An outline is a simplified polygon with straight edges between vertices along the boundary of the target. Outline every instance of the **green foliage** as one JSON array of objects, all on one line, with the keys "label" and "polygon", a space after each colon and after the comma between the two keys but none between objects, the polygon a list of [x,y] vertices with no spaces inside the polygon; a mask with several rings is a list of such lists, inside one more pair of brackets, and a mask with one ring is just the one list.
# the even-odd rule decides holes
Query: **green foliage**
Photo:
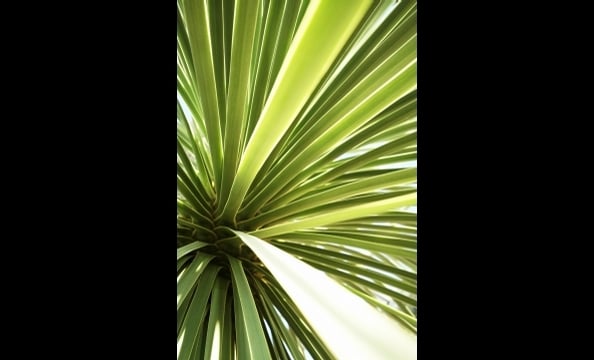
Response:
[{"label": "green foliage", "polygon": [[[299,276],[318,277],[318,269],[349,291],[337,299],[321,292],[313,301],[324,308],[330,300],[338,303],[352,297],[404,328],[414,339],[416,327],[416,1],[323,0],[178,0],[177,55],[177,123],[178,287],[178,359],[335,359],[342,353],[299,300]],[[385,353],[385,359],[411,358],[410,342]],[[275,256],[262,254],[275,254],[297,262],[294,269],[275,265]],[[358,336],[353,339],[377,347],[372,338]],[[358,322],[372,321],[355,315]]]}]

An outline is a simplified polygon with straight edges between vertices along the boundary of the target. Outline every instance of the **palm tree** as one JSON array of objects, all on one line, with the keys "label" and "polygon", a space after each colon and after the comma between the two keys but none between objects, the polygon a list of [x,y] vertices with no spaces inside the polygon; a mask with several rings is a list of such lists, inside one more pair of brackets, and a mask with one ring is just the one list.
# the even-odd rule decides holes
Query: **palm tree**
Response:
[{"label": "palm tree", "polygon": [[177,303],[178,359],[416,359],[416,0],[178,0],[177,55],[177,213]]}]

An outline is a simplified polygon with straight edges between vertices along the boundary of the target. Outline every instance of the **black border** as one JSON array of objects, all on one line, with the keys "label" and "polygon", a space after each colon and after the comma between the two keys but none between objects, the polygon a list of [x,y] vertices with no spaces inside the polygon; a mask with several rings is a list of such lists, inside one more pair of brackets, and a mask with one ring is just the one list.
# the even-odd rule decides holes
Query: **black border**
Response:
[{"label": "black border", "polygon": [[488,298],[492,288],[489,266],[495,257],[489,232],[493,225],[486,211],[490,202],[488,174],[489,141],[483,117],[483,105],[487,106],[484,80],[486,75],[480,68],[486,64],[480,59],[481,47],[473,42],[481,35],[469,35],[471,20],[464,17],[472,15],[465,11],[458,14],[462,6],[449,3],[419,3],[418,44],[418,253],[418,359],[431,359],[449,355],[458,358],[474,355],[477,359],[476,347],[489,347],[488,323],[491,299]]},{"label": "black border", "polygon": [[[522,106],[528,102],[526,75],[534,65],[529,58],[523,57],[523,47],[532,39],[526,36],[526,9],[502,7],[492,3],[446,2],[420,2],[418,26],[418,292],[418,359],[429,359],[451,356],[457,358],[510,357],[511,350],[525,347],[531,334],[538,334],[532,328],[526,329],[534,316],[542,320],[542,313],[535,316],[534,311],[542,304],[541,293],[529,293],[535,284],[544,280],[534,273],[535,249],[542,249],[542,225],[536,225],[531,218],[544,209],[534,210],[535,205],[532,180],[539,181],[533,165],[538,158],[525,151],[533,146],[533,115]],[[531,354],[539,350],[531,347]]]},{"label": "black border", "polygon": [[5,236],[10,250],[5,250],[4,292],[10,321],[7,329],[13,339],[5,341],[24,357],[45,357],[49,354],[77,358],[175,358],[174,258],[175,246],[175,164],[176,152],[174,119],[176,86],[175,40],[176,18],[175,1],[168,4],[147,2],[140,4],[70,4],[66,10],[50,4],[51,10],[30,4],[13,14],[27,14],[7,34],[24,36],[3,48],[7,60],[5,66],[14,76],[9,98],[3,102],[15,110],[7,110],[5,118],[10,130],[4,131],[5,179]]}]

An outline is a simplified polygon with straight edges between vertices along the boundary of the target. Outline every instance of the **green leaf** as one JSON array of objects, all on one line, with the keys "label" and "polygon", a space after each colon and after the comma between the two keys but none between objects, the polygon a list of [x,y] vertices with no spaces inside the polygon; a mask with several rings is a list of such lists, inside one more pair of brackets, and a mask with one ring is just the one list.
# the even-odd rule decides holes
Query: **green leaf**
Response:
[{"label": "green leaf", "polygon": [[[259,169],[298,113],[300,109],[330,65],[334,57],[340,50],[356,27],[371,4],[369,0],[346,0],[339,3],[328,1],[315,1],[311,2],[296,34],[254,131],[245,149],[223,213],[224,217],[230,219],[234,218],[248,189],[255,177]],[[332,16],[339,10],[342,16]]]},{"label": "green leaf", "polygon": [[382,212],[404,206],[416,203],[416,193],[405,195],[356,206],[335,211],[331,213],[327,213],[303,219],[295,219],[292,221],[255,231],[252,235],[264,238],[281,235],[298,230],[321,226],[347,220]]},{"label": "green leaf", "polygon": [[369,251],[375,251],[393,255],[402,258],[409,258],[416,259],[416,249],[412,249],[404,248],[396,243],[371,241],[363,239],[353,238],[347,236],[335,235],[330,235],[323,231],[310,230],[306,232],[296,232],[282,235],[273,241],[282,242],[289,242],[301,244],[314,243],[318,243],[322,245],[336,245],[344,247],[355,247]]},{"label": "green leaf", "polygon": [[183,2],[188,37],[190,45],[198,92],[203,99],[202,105],[204,109],[204,114],[206,118],[211,120],[205,122],[214,169],[214,175],[216,179],[220,178],[220,169],[222,164],[223,154],[222,135],[220,123],[221,115],[222,111],[219,107],[217,86],[222,86],[216,83],[214,69],[214,62],[209,27],[207,3],[203,0],[189,0]]},{"label": "green leaf", "polygon": [[264,310],[265,318],[271,329],[272,344],[271,348],[275,359],[289,360],[293,358],[304,358],[305,356],[300,348],[298,344],[285,326],[280,316],[275,309],[272,300],[267,296],[261,287],[257,286],[260,300],[263,305],[261,308]]},{"label": "green leaf", "polygon": [[[281,194],[276,202],[272,202],[267,206],[263,206],[263,211],[268,211],[272,208],[281,204],[286,203],[301,196],[306,193],[315,189],[321,185],[327,184],[332,180],[348,172],[372,161],[399,150],[405,148],[416,141],[416,133],[412,133],[401,137],[345,161],[335,165],[327,171],[307,182],[307,186],[303,186],[292,191]],[[292,182],[288,182],[287,186],[293,186],[299,181],[303,180],[304,175],[297,175]]]},{"label": "green leaf", "polygon": [[[396,358],[401,359],[416,359],[416,339],[414,335],[400,327],[361,299],[319,271],[277,248],[256,237],[238,231],[234,231],[257,255],[276,278],[287,293],[309,320],[316,331],[337,358],[376,359]],[[334,300],[340,297],[340,301]]]},{"label": "green leaf", "polygon": [[[178,340],[181,344],[178,354],[178,360],[186,360],[190,359],[196,345],[199,344],[202,334],[198,332],[203,325],[203,322],[206,312],[207,303],[220,266],[207,265],[203,275],[199,277],[194,295],[188,307],[185,319],[178,335]],[[202,351],[202,347],[198,347],[198,351]]]},{"label": "green leaf", "polygon": [[352,286],[346,286],[348,288],[359,296],[365,299],[369,302],[374,304],[379,307],[384,311],[397,318],[402,322],[408,323],[415,327],[411,330],[416,331],[416,326],[417,322],[416,318],[406,313],[386,304],[384,301],[381,301],[376,298],[356,289]]},{"label": "green leaf", "polygon": [[196,282],[208,264],[214,257],[212,255],[200,252],[198,252],[195,257],[191,264],[185,269],[185,271],[178,280],[177,285],[177,305],[178,309],[181,304],[192,288],[195,286]]},{"label": "green leaf", "polygon": [[219,276],[215,282],[211,297],[210,313],[206,341],[206,346],[204,359],[213,360],[219,360],[222,352],[222,339],[224,335],[225,317],[227,294],[227,290],[229,285],[229,281]]},{"label": "green leaf", "polygon": [[417,125],[417,0],[177,0],[177,275],[178,359],[395,359],[416,358],[417,248],[417,217],[416,213]]},{"label": "green leaf", "polygon": [[[304,135],[305,138],[314,140],[300,142],[287,153],[294,155],[286,157],[290,162],[274,172],[274,177],[268,181],[264,180],[266,186],[248,205],[248,214],[252,214],[273,197],[296,175],[304,171],[308,174],[312,172],[311,163],[324,154],[336,147],[343,138],[364,124],[409,91],[413,90],[416,83],[416,56],[412,54],[402,59],[394,56],[394,64],[387,62],[386,67],[398,66],[405,62],[404,69],[387,79],[384,74],[392,74],[382,67],[378,69],[375,77],[370,77],[368,83],[362,82],[360,86],[364,87],[360,93],[353,91],[353,98],[345,97],[342,103],[337,104],[321,121],[326,124],[333,124],[330,128],[320,134],[312,130]],[[416,47],[416,43],[411,43],[410,47]],[[369,89],[380,87],[373,92]]]},{"label": "green leaf", "polygon": [[178,260],[187,254],[188,254],[193,251],[197,250],[210,244],[198,241],[196,241],[192,243],[184,246],[177,249],[177,260]]},{"label": "green leaf", "polygon": [[416,168],[391,172],[353,182],[323,191],[318,191],[314,194],[300,199],[284,207],[277,208],[274,210],[255,217],[250,220],[247,224],[255,224],[254,227],[258,227],[265,224],[269,221],[282,218],[288,215],[297,214],[302,210],[329,203],[352,196],[407,183],[407,182],[416,181]]},{"label": "green leaf", "polygon": [[[365,276],[411,293],[416,294],[416,286],[412,286],[410,280],[416,280],[416,274],[377,262],[372,261],[359,257],[354,257],[350,254],[346,254],[334,251],[327,250],[319,247],[305,246],[298,244],[287,244],[277,243],[278,247],[294,255],[307,262],[317,268],[316,264],[333,266],[337,269],[362,276]],[[400,280],[403,275],[408,281]]]},{"label": "green leaf", "polygon": [[240,261],[233,257],[229,256],[228,259],[230,265],[235,303],[235,318],[238,358],[249,360],[262,360],[271,359],[263,329],[260,325],[258,311],[255,304],[249,284]]},{"label": "green leaf", "polygon": [[256,285],[265,296],[268,296],[278,312],[287,323],[289,327],[299,338],[304,346],[315,359],[332,359],[332,355],[328,349],[321,341],[307,320],[276,281],[272,278],[269,283],[260,284],[256,283]]},{"label": "green leaf", "polygon": [[224,316],[223,323],[221,347],[220,360],[235,360],[235,341],[234,337],[233,308],[234,305],[232,296],[226,303]]},{"label": "green leaf", "polygon": [[235,0],[234,21],[231,54],[231,61],[229,81],[233,86],[229,87],[228,91],[226,113],[226,124],[224,142],[224,161],[222,170],[221,201],[219,205],[220,209],[226,204],[228,195],[233,181],[242,151],[240,147],[247,122],[250,95],[251,62],[252,52],[254,48],[255,32],[260,2],[252,2],[245,0]]}]

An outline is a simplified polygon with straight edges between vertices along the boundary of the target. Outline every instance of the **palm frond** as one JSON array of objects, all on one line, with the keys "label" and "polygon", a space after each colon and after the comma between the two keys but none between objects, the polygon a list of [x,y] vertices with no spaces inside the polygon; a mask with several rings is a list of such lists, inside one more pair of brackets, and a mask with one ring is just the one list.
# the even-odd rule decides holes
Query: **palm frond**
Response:
[{"label": "palm frond", "polygon": [[416,101],[416,0],[379,0],[178,0],[177,53],[177,179],[178,359],[416,359]]}]

